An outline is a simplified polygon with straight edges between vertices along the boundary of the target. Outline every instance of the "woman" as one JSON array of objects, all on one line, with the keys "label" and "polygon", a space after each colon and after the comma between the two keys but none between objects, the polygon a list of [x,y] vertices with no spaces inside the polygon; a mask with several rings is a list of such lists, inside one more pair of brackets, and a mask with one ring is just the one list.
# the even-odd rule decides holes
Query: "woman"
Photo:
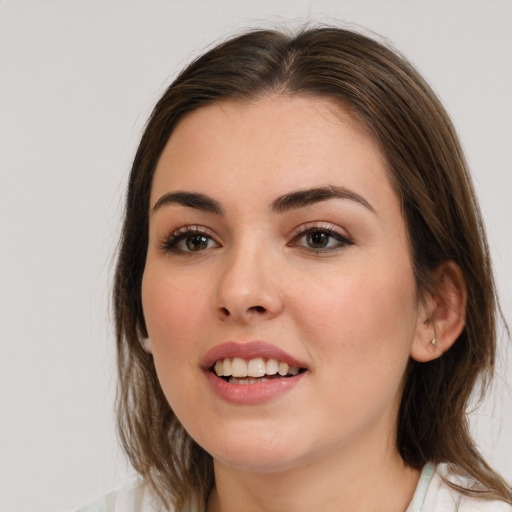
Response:
[{"label": "woman", "polygon": [[494,361],[498,307],[483,225],[460,145],[446,112],[427,84],[404,59],[386,46],[355,32],[333,28],[305,30],[293,36],[271,31],[254,31],[221,44],[187,67],[165,93],[151,115],[132,167],[114,292],[119,361],[119,429],[125,449],[140,477],[94,506],[102,510],[251,511],[351,510],[421,511],[458,510],[511,511],[511,487],[484,462],[469,434],[465,412],[472,389],[491,378]]}]

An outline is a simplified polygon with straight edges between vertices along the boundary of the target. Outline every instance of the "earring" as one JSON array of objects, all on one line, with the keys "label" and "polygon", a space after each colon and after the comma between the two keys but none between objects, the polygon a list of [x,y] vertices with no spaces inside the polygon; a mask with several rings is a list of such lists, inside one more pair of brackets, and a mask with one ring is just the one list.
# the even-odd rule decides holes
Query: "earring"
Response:
[{"label": "earring", "polygon": [[430,343],[434,346],[436,346],[437,342],[436,338],[435,338],[433,339],[432,339]]},{"label": "earring", "polygon": [[142,348],[148,353],[152,354],[151,345],[149,338],[143,338],[141,341]]}]

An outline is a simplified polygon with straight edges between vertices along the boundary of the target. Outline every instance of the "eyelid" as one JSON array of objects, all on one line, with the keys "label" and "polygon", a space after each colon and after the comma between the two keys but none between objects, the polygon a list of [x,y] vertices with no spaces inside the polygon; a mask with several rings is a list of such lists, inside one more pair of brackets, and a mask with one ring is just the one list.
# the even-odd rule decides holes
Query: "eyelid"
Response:
[{"label": "eyelid", "polygon": [[217,244],[220,245],[212,231],[204,226],[195,224],[181,226],[167,233],[167,234],[160,238],[159,243],[159,247],[165,252],[169,252],[173,251],[183,253],[187,253],[187,251],[181,251],[176,248],[176,244],[188,236],[191,236],[195,234],[201,234],[206,236],[212,240]]},{"label": "eyelid", "polygon": [[321,230],[327,231],[340,236],[347,239],[353,238],[344,230],[335,224],[325,221],[313,221],[302,224],[295,229],[292,236],[295,237],[314,230],[323,231]]},{"label": "eyelid", "polygon": [[[295,229],[290,242],[289,245],[305,249],[310,252],[321,253],[327,253],[330,251],[334,251],[350,245],[355,245],[352,236],[347,233],[337,225],[323,221],[319,222],[310,222],[300,225]],[[339,246],[320,249],[309,248],[296,243],[302,236],[315,232],[325,232],[337,240],[340,244]]]}]

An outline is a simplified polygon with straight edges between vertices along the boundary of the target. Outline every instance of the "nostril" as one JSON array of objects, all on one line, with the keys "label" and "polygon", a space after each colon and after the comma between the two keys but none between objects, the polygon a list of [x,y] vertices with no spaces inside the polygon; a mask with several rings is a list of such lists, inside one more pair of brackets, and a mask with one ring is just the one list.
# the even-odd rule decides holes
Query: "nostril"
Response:
[{"label": "nostril", "polygon": [[217,310],[218,319],[225,320],[232,318],[243,320],[247,320],[252,317],[263,317],[270,311],[266,307],[257,305],[246,308],[230,308],[223,306],[219,306]]}]

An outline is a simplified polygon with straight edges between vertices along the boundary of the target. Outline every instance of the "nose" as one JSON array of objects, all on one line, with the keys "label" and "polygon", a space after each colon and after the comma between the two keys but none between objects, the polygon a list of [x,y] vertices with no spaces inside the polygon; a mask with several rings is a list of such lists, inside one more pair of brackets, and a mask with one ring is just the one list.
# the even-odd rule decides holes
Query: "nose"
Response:
[{"label": "nose", "polygon": [[230,255],[227,255],[223,262],[223,267],[219,273],[213,307],[218,318],[222,321],[232,321],[242,323],[248,323],[263,319],[272,319],[281,312],[283,307],[281,290],[279,284],[279,272],[268,251],[245,248],[233,248]]}]

